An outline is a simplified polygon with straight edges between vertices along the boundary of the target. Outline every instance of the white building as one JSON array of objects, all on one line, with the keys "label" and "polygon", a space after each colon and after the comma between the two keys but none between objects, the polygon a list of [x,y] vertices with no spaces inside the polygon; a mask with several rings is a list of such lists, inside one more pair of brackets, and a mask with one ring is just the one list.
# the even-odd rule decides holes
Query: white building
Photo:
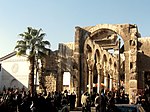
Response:
[{"label": "white building", "polygon": [[0,59],[0,65],[1,63],[0,72],[0,91],[2,90],[5,85],[6,89],[10,87],[16,88],[20,88],[20,89],[24,87],[24,88],[28,88],[28,82],[29,70],[29,66],[30,64],[26,57],[21,56],[17,56],[16,53],[17,52],[13,52],[1,58]]}]

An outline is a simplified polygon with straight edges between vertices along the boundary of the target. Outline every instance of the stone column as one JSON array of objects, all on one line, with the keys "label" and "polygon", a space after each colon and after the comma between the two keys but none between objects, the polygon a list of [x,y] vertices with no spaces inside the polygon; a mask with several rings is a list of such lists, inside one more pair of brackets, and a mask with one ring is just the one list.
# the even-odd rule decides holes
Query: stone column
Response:
[{"label": "stone column", "polygon": [[101,73],[100,75],[101,67],[100,63],[98,63],[97,64],[96,63],[98,76],[97,81],[97,93],[100,93],[101,89],[101,75],[100,77]]},{"label": "stone column", "polygon": [[113,79],[111,75],[110,77],[110,81],[109,90],[111,91],[113,87]]},{"label": "stone column", "polygon": [[114,70],[110,69],[110,87],[109,85],[110,89],[109,89],[111,92],[114,86],[113,83],[114,78],[113,77],[113,71]]},{"label": "stone column", "polygon": [[89,75],[88,88],[88,92],[91,93],[93,88],[92,77],[92,70],[89,70]]},{"label": "stone column", "polygon": [[129,75],[130,77],[129,72],[129,67],[130,69],[129,64],[129,52],[124,52],[125,58],[125,93],[128,94],[129,94]]},{"label": "stone column", "polygon": [[81,93],[82,95],[81,90],[82,90],[81,85],[81,67],[80,69],[81,64],[80,61],[81,63],[80,56],[80,39],[82,36],[82,29],[79,27],[74,28],[76,29],[75,34],[75,46],[74,55],[75,61],[77,64],[77,70],[78,72],[76,74],[77,82],[76,86],[77,100],[77,106],[80,106],[81,104]]},{"label": "stone column", "polygon": [[107,76],[105,74],[104,79],[105,90],[106,90],[108,86],[108,82],[107,84],[108,80],[107,82]]},{"label": "stone column", "polygon": [[89,74],[89,82],[88,87],[89,85],[88,90],[89,93],[93,92],[93,72],[94,60],[92,59],[88,59],[87,62],[88,62]]},{"label": "stone column", "polygon": [[56,91],[62,91],[63,89],[63,77],[62,71],[61,67],[62,69],[61,65],[62,65],[59,58],[61,57],[58,57],[58,63],[57,74],[56,78],[57,76],[56,81]]},{"label": "stone column", "polygon": [[105,88],[104,86],[105,89],[103,90],[106,90],[108,86],[108,79],[106,73],[106,66],[104,64],[104,84]]},{"label": "stone column", "polygon": [[130,29],[131,34],[130,37],[131,37],[129,43],[130,52],[129,57],[129,66],[130,64],[129,71],[130,69],[129,74],[129,95],[130,103],[134,103],[135,101],[135,96],[138,88],[137,87],[137,74],[138,76],[137,71],[137,32],[138,34],[137,29],[137,28],[135,25],[134,27]]},{"label": "stone column", "polygon": [[98,79],[97,86],[97,93],[100,93],[100,83],[101,85],[100,78],[100,73],[98,73],[98,77],[97,81]]}]

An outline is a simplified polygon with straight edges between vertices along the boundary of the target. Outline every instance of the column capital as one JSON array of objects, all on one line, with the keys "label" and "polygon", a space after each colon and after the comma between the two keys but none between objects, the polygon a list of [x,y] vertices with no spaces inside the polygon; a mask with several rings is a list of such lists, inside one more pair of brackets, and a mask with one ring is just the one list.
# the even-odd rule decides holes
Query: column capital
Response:
[{"label": "column capital", "polygon": [[102,69],[102,65],[100,63],[96,63],[96,66],[98,70]]},{"label": "column capital", "polygon": [[94,66],[94,62],[96,62],[92,59],[87,59],[87,62],[89,70],[92,70]]}]

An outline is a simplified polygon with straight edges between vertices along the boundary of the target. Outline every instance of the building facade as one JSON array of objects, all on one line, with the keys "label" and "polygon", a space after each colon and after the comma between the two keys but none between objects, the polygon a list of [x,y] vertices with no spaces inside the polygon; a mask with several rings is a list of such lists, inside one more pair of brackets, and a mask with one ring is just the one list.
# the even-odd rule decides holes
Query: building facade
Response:
[{"label": "building facade", "polygon": [[11,53],[1,58],[0,59],[1,66],[0,77],[0,89],[2,92],[3,87],[8,88],[17,88],[21,89],[23,88],[27,89],[28,87],[28,82],[29,66],[29,62],[28,62],[26,57],[22,57],[16,56],[16,53],[14,52]]}]

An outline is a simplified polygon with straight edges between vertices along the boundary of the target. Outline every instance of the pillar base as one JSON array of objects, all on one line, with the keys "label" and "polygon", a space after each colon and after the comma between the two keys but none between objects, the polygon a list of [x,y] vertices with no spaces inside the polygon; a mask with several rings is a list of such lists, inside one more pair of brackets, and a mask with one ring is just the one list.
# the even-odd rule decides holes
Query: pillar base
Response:
[{"label": "pillar base", "polygon": [[137,80],[130,80],[129,83],[129,99],[130,103],[135,103],[135,98],[137,91]]}]

